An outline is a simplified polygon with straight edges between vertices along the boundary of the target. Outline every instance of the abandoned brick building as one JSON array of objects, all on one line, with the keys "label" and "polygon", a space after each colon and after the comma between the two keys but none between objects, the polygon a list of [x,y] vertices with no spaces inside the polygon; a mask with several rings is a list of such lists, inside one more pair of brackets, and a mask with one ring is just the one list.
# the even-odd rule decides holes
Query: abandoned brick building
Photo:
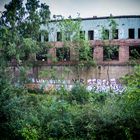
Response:
[{"label": "abandoned brick building", "polygon": [[[96,61],[97,63],[97,67],[91,67],[88,71],[82,71],[81,73],[81,77],[85,78],[85,74],[88,78],[94,77],[97,78],[106,79],[107,75],[108,61],[110,66],[109,68],[110,78],[118,78],[122,76],[131,72],[132,68],[129,64],[129,63],[132,57],[133,58],[138,61],[140,58],[140,16],[136,15],[133,15],[129,16],[113,16],[113,20],[117,23],[117,27],[115,31],[115,35],[114,39],[111,39],[110,26],[108,21],[110,17],[100,17],[84,18],[81,20],[81,24],[82,30],[79,32],[84,34],[84,39],[89,40],[91,48],[94,48],[92,52],[93,57]],[[59,49],[60,51],[63,46],[63,41],[62,34],[60,30],[57,26],[54,25],[55,21],[51,21],[49,26],[54,28],[53,29],[53,30],[46,35],[45,36],[41,35],[41,38],[40,38],[42,42],[46,41],[49,43],[51,43],[55,46],[51,48],[46,52],[49,54],[54,58],[55,58],[60,61],[58,51]],[[116,54],[109,60],[107,59],[106,52],[103,41],[102,42],[101,35],[101,28],[104,27],[107,34],[106,43],[106,45],[113,45],[117,46],[117,50],[113,53]],[[68,54],[66,51],[66,54],[63,59],[64,59],[63,63],[57,63],[53,64],[58,70],[59,72],[63,65],[69,64],[73,61],[74,57],[72,51],[74,51],[70,48]],[[51,63],[51,59],[47,58],[42,55],[37,55],[37,60],[40,61],[40,66],[36,69],[37,72],[43,69],[46,69],[50,67]],[[71,65],[71,69],[73,72],[70,77],[72,78],[76,76],[76,74],[74,71],[74,67],[75,66]],[[48,26],[47,25],[40,28],[43,30],[47,30]],[[71,40],[70,35],[68,40],[72,41]]]}]

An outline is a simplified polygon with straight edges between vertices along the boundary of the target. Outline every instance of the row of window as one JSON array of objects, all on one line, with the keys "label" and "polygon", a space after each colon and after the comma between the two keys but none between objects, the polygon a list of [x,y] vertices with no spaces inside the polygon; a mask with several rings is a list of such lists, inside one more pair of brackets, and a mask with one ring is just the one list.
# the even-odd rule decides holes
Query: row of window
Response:
[{"label": "row of window", "polygon": [[[135,30],[134,28],[130,28],[129,30],[128,28],[128,38],[131,39],[135,39]],[[94,33],[95,35],[94,30],[89,30],[88,33],[88,40],[94,40]],[[104,34],[102,38],[103,39],[109,39],[110,37],[110,33],[108,29],[106,29],[105,31],[104,29]],[[119,31],[120,30],[116,29],[113,34],[114,34],[112,38],[115,39],[119,39]],[[57,32],[57,35],[56,40],[59,41],[63,41],[62,32]],[[71,35],[68,31],[66,34],[65,32],[65,40],[70,41],[71,39],[70,40],[71,36]],[[85,39],[85,31],[80,31],[80,37],[81,39]],[[44,37],[44,41],[48,42],[49,41],[49,37],[47,33]],[[140,27],[138,30],[138,39],[140,39]],[[41,40],[41,36],[40,39],[38,40]]]},{"label": "row of window", "polygon": [[[112,60],[119,60],[119,46],[104,46],[103,49],[103,61]],[[56,55],[57,61],[70,61],[70,49],[68,48],[56,48]],[[129,58],[132,59],[140,59],[140,46],[129,46]],[[36,56],[37,60],[40,60],[47,61],[47,55],[48,51],[47,51],[43,53],[41,53]],[[94,48],[91,48],[91,50],[89,55],[93,60],[93,56]],[[79,51],[79,55],[79,60],[85,60],[85,58],[81,55],[80,54],[82,54],[83,53]]]}]

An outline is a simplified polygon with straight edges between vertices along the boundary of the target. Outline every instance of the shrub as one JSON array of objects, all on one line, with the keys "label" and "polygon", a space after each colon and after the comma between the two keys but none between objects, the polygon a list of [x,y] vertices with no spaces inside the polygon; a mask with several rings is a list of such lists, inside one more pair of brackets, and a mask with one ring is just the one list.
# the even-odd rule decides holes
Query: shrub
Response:
[{"label": "shrub", "polygon": [[72,89],[69,96],[71,102],[76,101],[77,103],[84,104],[89,101],[90,97],[90,93],[86,90],[86,88],[83,84],[77,83],[76,83]]}]

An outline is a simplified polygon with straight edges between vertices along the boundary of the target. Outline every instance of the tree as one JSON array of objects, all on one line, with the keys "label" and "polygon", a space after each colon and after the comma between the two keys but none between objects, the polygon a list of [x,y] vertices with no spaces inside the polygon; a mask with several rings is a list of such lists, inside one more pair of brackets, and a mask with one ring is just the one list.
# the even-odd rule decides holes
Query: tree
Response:
[{"label": "tree", "polygon": [[[6,9],[2,14],[1,18],[0,19],[0,30],[1,34],[0,43],[0,48],[1,52],[0,53],[1,77],[8,75],[6,74],[11,62],[16,61],[16,64],[14,68],[14,70],[16,66],[19,70],[21,65],[22,65],[24,69],[29,63],[29,58],[33,53],[37,53],[39,50],[40,43],[38,42],[38,38],[41,24],[45,24],[48,22],[50,15],[49,7],[45,4],[41,4],[40,5],[39,0],[27,0],[27,1],[24,8],[23,4],[23,0],[11,0],[11,2],[10,3],[5,5],[5,9]],[[21,61],[24,60],[23,62]]]},{"label": "tree", "polygon": [[73,52],[70,54],[75,53],[72,57],[71,55],[72,60],[76,61],[77,64],[75,65],[77,73],[77,78],[80,79],[80,75],[79,70],[86,66],[88,67],[96,65],[95,64],[95,62],[92,56],[92,49],[88,40],[86,40],[85,35],[83,30],[82,32],[81,23],[81,19],[78,15],[77,19],[73,20],[70,16],[68,19],[61,19],[63,20],[59,22],[59,26],[60,30],[62,33],[62,39],[64,43],[64,47],[71,48],[69,49]]}]

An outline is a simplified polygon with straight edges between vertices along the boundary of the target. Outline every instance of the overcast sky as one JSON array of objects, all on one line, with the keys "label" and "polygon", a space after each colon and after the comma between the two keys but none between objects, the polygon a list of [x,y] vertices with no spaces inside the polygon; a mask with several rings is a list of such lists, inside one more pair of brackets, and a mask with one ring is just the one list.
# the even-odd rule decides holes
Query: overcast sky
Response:
[{"label": "overcast sky", "polygon": [[[78,12],[79,14],[80,12],[80,17],[84,18],[88,17],[99,16],[97,17],[104,16],[108,16],[111,14],[115,16],[118,15],[140,15],[140,0],[40,0],[40,1],[49,5],[50,7],[51,15],[61,15],[67,18],[70,14],[72,17],[76,17]],[[4,4],[11,0],[0,0],[0,10],[4,10],[3,9]]]}]

